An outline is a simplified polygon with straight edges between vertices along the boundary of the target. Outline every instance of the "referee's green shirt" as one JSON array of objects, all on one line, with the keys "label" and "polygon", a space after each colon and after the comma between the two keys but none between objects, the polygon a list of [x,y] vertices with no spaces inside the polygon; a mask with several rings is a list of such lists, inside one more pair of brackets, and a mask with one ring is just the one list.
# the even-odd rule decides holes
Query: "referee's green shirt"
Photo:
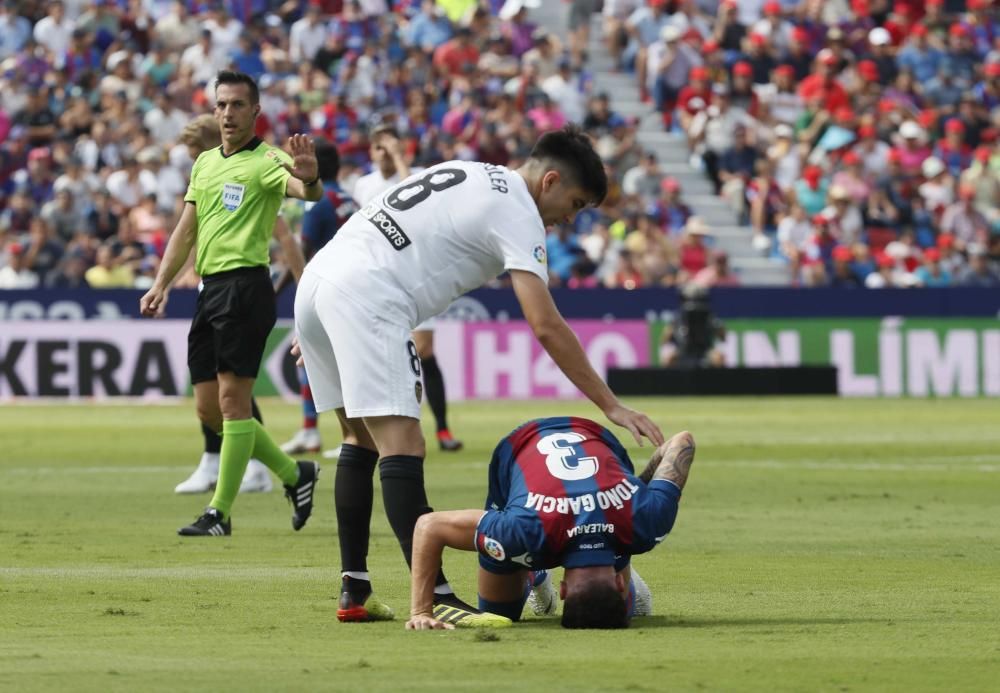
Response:
[{"label": "referee's green shirt", "polygon": [[228,156],[223,155],[221,146],[203,152],[195,162],[184,200],[195,204],[197,212],[197,247],[195,269],[201,277],[239,268],[269,265],[269,243],[279,208],[285,195],[287,178],[291,175],[278,163],[293,161],[287,154],[255,137],[242,148]]}]

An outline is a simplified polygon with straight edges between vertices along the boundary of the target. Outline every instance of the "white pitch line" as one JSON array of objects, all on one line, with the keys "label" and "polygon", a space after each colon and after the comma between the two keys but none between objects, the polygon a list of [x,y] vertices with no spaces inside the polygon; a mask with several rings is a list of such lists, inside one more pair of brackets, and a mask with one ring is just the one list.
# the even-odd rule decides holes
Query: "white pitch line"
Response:
[{"label": "white pitch line", "polygon": [[[794,470],[799,469],[819,471],[866,471],[889,472],[974,472],[993,473],[1000,472],[1000,465],[988,464],[963,465],[959,464],[928,464],[917,462],[909,464],[891,463],[847,463],[816,460],[785,461],[769,460],[725,460],[727,461],[707,462],[701,466],[741,468],[778,469]],[[983,457],[996,460],[996,456],[968,456],[972,458]]]},{"label": "white pitch line", "polygon": [[93,466],[81,467],[67,466],[63,467],[47,466],[16,467],[8,469],[0,469],[2,473],[14,475],[49,474],[103,474],[116,473],[137,474],[175,472],[191,469],[191,466],[154,466]]},{"label": "white pitch line", "polygon": [[56,566],[54,567],[0,567],[0,577],[14,578],[23,577],[46,577],[72,579],[169,579],[186,580],[199,579],[222,580],[267,579],[291,579],[326,580],[339,579],[339,573],[336,569],[315,567],[305,568],[273,567],[260,566],[256,567],[231,566],[224,568],[197,567],[187,566],[138,568],[102,567],[78,567]]}]

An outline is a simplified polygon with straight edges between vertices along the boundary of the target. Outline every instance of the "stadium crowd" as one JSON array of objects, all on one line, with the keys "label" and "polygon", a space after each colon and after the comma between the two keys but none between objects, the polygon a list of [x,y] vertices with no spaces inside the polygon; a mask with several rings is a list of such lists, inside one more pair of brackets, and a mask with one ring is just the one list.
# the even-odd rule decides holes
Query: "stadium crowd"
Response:
[{"label": "stadium crowd", "polygon": [[[458,157],[517,167],[541,132],[578,122],[593,136],[613,182],[604,204],[549,232],[548,257],[553,285],[633,287],[693,282],[706,286],[738,284],[725,253],[712,251],[711,228],[686,206],[681,188],[637,142],[638,123],[618,114],[587,68],[586,33],[596,0],[570,0],[566,40],[531,23],[531,10],[540,0],[221,0],[56,0],[46,3],[0,1],[0,288],[67,287],[149,287],[177,217],[192,162],[187,149],[191,118],[213,109],[213,76],[229,66],[257,78],[262,92],[257,135],[276,144],[301,131],[333,141],[342,155],[341,182],[346,191],[372,166],[367,133],[378,125],[393,125],[414,168]],[[635,72],[637,92],[655,104],[665,127],[687,138],[693,161],[751,228],[754,248],[789,266],[790,282],[805,286],[997,286],[1000,239],[1000,24],[990,0],[868,1],[604,0],[603,37],[621,70]],[[304,212],[300,202],[288,201],[283,216],[294,230]],[[198,278],[190,271],[178,285],[194,286]],[[274,246],[275,272],[281,268],[280,248]]]}]

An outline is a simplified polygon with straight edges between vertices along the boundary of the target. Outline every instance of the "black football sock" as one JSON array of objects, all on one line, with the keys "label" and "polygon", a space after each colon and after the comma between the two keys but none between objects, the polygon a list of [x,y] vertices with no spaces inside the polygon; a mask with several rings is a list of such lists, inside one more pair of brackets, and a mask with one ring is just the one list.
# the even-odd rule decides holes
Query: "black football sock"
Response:
[{"label": "black football sock", "polygon": [[204,439],[204,453],[219,454],[221,450],[221,438],[218,433],[214,431],[203,423],[201,427]]},{"label": "black football sock", "polygon": [[[201,425],[204,439],[204,452],[212,454],[220,454],[222,444],[220,435],[204,424]],[[253,418],[262,423],[262,415],[255,399],[251,400]]]},{"label": "black football sock", "polygon": [[366,560],[369,546],[369,535],[373,501],[373,476],[378,457],[377,451],[344,443],[338,460],[334,490],[342,571],[367,572]]},{"label": "black football sock", "polygon": [[[427,502],[423,474],[423,459],[415,456],[397,455],[382,458],[379,463],[383,500],[388,519],[403,552],[407,565],[411,567],[413,533],[416,522],[421,515],[432,511]],[[448,582],[440,570],[435,584],[442,585]]]},{"label": "black football sock", "polygon": [[447,406],[443,376],[434,356],[421,360],[421,364],[425,389],[428,403],[435,419],[437,431],[447,430]]}]

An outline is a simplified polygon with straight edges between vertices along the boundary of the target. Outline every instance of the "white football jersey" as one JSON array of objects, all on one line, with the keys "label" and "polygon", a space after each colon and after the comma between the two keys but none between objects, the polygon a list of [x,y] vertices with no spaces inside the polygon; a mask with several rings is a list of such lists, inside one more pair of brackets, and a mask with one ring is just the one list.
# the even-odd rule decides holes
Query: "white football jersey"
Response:
[{"label": "white football jersey", "polygon": [[[356,182],[353,190],[352,197],[359,205],[363,206],[367,204],[389,188],[402,181],[398,172],[386,179],[379,169],[375,167],[373,171],[359,178]],[[413,167],[410,175],[424,171],[419,167]]]},{"label": "white football jersey", "polygon": [[356,213],[314,257],[305,269],[334,284],[338,290],[387,320],[406,322],[411,328],[446,309],[453,300],[508,270],[531,271],[547,283],[548,277],[544,225],[522,176],[505,167],[469,161],[449,161],[429,168],[388,189]]}]

